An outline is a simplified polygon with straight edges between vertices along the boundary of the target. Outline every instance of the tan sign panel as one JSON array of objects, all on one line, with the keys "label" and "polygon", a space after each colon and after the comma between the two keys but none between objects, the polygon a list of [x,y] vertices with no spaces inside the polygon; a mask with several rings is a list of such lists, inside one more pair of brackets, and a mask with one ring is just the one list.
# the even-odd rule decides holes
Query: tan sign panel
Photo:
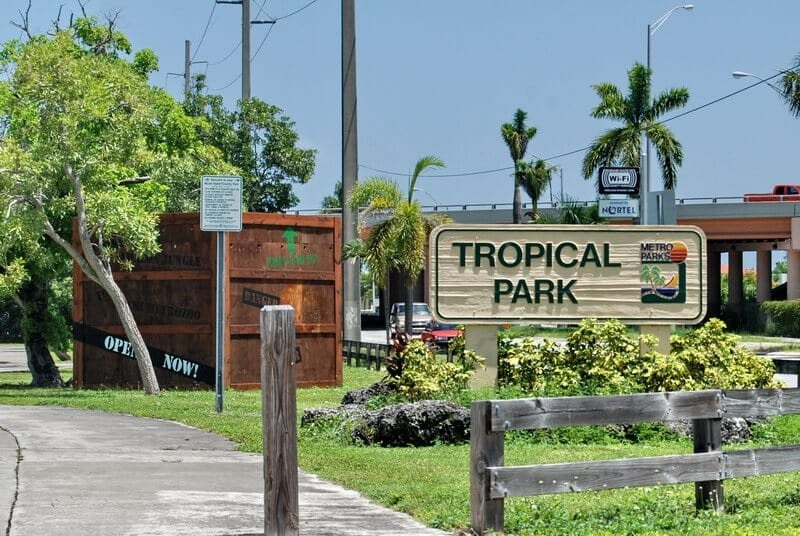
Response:
[{"label": "tan sign panel", "polygon": [[707,304],[705,283],[706,239],[701,229],[692,226],[562,225],[460,225],[442,225],[433,230],[430,239],[430,298],[434,316],[445,322],[492,324],[523,322],[548,322],[571,323],[590,317],[601,319],[616,318],[630,324],[695,324],[704,318]]}]

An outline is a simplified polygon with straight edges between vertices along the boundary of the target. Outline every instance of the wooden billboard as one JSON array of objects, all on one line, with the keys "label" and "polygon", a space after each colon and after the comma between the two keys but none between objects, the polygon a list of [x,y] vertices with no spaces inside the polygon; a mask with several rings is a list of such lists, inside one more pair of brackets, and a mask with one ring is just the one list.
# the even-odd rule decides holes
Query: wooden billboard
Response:
[{"label": "wooden billboard", "polygon": [[[301,360],[296,370],[298,386],[341,386],[342,376],[341,230],[339,218],[322,216],[296,216],[277,214],[245,213],[241,233],[225,233],[226,327],[224,338],[224,386],[243,389],[260,388],[260,356],[259,311],[264,305],[286,304],[294,307],[297,345]],[[215,307],[216,233],[201,231],[199,213],[162,215],[160,223],[160,253],[136,263],[133,270],[113,273],[131,306],[138,325],[151,352],[161,387],[210,388],[207,376],[215,367]],[[108,385],[138,387],[140,383],[136,362],[126,354],[123,330],[109,297],[74,267],[75,385],[90,387]]]}]

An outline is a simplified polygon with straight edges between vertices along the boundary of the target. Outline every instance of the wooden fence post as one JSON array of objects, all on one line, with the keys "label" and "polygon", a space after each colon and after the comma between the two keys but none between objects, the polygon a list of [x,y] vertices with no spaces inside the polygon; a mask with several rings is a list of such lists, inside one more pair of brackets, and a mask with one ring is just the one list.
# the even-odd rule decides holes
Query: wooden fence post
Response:
[{"label": "wooden fence post", "polygon": [[[718,451],[720,456],[723,456],[721,436],[721,418],[713,419],[693,419],[694,453],[700,453]],[[724,475],[720,474],[718,480],[695,482],[696,509],[704,509],[713,507],[716,512],[724,512],[723,495],[723,479]]]},{"label": "wooden fence post", "polygon": [[486,467],[500,466],[504,465],[504,432],[491,432],[491,403],[488,401],[472,402],[471,409],[470,481],[471,517],[471,527],[476,534],[483,535],[486,529],[498,532],[503,532],[504,524],[504,499],[490,499],[490,482]]},{"label": "wooden fence post", "polygon": [[295,342],[295,310],[289,305],[264,306],[260,314],[262,412],[263,426],[264,517],[264,535],[299,535],[299,508],[296,413],[296,376],[294,367],[297,358]]}]

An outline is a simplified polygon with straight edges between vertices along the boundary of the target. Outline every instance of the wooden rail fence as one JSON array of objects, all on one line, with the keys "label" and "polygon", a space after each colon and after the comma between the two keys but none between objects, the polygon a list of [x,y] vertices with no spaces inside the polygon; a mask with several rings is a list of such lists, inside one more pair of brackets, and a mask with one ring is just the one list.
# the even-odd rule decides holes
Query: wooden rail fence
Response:
[{"label": "wooden rail fence", "polygon": [[[470,491],[471,495],[471,525],[478,535],[488,529],[502,533],[504,522],[504,498],[513,497],[695,482],[696,508],[714,507],[718,512],[723,510],[723,480],[800,470],[800,445],[722,452],[721,418],[768,416],[800,413],[800,388],[760,390],[714,390],[623,395],[480,401],[471,405]],[[562,426],[624,424],[678,420],[692,420],[695,452],[691,454],[599,461],[505,467],[504,462],[504,432],[509,430],[552,428]]]},{"label": "wooden rail fence", "polygon": [[369,370],[374,362],[375,371],[380,370],[381,365],[392,349],[392,345],[356,341],[344,340],[342,346],[343,357],[347,365],[351,366],[354,360],[356,366],[362,366],[362,362]]}]

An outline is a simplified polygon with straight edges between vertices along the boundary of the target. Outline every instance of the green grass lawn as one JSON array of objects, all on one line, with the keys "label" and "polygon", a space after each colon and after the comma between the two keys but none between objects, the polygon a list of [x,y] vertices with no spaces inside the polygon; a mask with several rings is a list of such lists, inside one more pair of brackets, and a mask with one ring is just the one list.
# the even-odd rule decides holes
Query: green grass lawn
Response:
[{"label": "green grass lawn", "polygon": [[[785,474],[728,481],[725,485],[726,514],[695,512],[693,485],[682,485],[511,499],[505,501],[506,534],[608,534],[800,534],[800,473]],[[301,469],[359,491],[379,503],[410,514],[426,524],[449,531],[469,526],[469,445],[416,448],[387,448],[354,446],[324,427],[299,430],[298,452]],[[31,377],[26,373],[0,373],[0,404],[53,405],[95,409],[174,420],[224,435],[238,443],[243,451],[261,452],[261,416],[259,391],[226,391],[224,413],[214,411],[214,394],[210,391],[164,391],[159,397],[149,397],[138,391],[112,390],[33,389],[26,386]],[[659,439],[635,444],[610,440],[588,443],[545,440],[534,441],[519,433],[508,438],[505,449],[505,464],[514,465],[686,453],[692,451],[689,440]],[[338,405],[345,391],[380,380],[382,373],[346,367],[344,387],[300,389],[297,395],[298,416],[305,408]],[[783,416],[758,430],[758,439],[749,445],[800,443],[800,418]]]}]

